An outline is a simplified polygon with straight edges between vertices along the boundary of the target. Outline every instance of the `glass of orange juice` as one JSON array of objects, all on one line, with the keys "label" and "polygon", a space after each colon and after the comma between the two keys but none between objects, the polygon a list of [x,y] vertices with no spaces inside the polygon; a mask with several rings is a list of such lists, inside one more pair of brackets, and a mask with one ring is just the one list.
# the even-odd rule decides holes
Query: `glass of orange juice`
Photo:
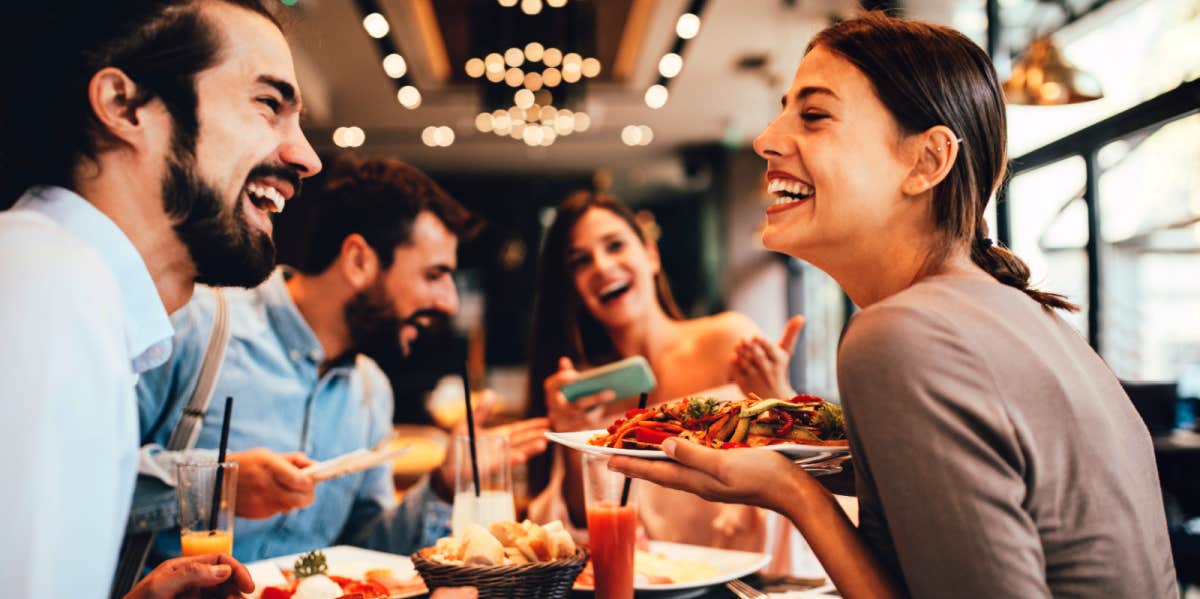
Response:
[{"label": "glass of orange juice", "polygon": [[632,599],[634,595],[634,565],[636,534],[638,518],[634,501],[636,481],[629,487],[624,476],[608,470],[608,455],[583,453],[583,473],[587,523],[595,581],[595,598],[600,599]]},{"label": "glass of orange juice", "polygon": [[[238,469],[236,462],[214,462],[182,463],[177,466],[177,485],[182,555],[187,556],[215,553],[232,554],[235,505]],[[216,494],[218,473],[220,473],[220,493]]]}]

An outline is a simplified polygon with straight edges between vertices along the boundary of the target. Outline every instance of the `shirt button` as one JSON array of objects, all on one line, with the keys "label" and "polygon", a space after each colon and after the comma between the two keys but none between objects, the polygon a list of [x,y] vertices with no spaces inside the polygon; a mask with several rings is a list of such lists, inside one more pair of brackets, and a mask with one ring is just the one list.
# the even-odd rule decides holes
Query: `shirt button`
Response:
[{"label": "shirt button", "polygon": [[289,354],[290,358],[294,361],[299,361],[301,358],[301,354],[299,350],[292,349]]},{"label": "shirt button", "polygon": [[309,359],[315,362],[318,361],[320,357],[318,352],[314,350],[309,353]]}]

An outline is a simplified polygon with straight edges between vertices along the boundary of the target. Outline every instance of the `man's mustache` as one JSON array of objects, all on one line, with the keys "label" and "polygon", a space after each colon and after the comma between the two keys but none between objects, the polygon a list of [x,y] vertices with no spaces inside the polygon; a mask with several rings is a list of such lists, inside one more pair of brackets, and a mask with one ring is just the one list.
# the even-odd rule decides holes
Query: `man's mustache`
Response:
[{"label": "man's mustache", "polygon": [[302,184],[302,179],[298,171],[294,168],[283,165],[277,164],[262,163],[252,169],[247,176],[247,181],[259,178],[273,177],[284,181],[290,184],[294,190],[293,197],[299,195]]}]

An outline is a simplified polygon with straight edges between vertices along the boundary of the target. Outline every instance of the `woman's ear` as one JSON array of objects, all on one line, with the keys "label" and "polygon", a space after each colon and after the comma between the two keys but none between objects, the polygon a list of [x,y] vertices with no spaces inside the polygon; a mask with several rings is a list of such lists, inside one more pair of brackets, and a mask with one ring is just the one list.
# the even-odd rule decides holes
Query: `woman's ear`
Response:
[{"label": "woman's ear", "polygon": [[955,163],[959,148],[959,139],[952,130],[945,126],[938,125],[912,137],[908,142],[916,156],[912,170],[902,183],[901,190],[905,195],[914,196],[927,192],[944,180]]},{"label": "woman's ear", "polygon": [[343,241],[340,253],[336,260],[343,277],[354,292],[358,292],[366,288],[375,281],[380,269],[380,261],[375,251],[360,234],[355,233],[347,236]]},{"label": "woman's ear", "polygon": [[645,245],[646,247],[647,255],[652,267],[652,272],[656,275],[661,273],[661,260],[657,244],[653,239],[647,238]]}]

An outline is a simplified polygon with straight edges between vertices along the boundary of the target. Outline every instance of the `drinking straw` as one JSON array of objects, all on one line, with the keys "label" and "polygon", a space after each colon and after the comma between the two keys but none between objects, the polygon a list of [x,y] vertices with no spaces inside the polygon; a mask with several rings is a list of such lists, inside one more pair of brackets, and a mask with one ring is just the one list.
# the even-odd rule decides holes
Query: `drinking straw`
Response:
[{"label": "drinking straw", "polygon": [[217,530],[223,479],[223,467],[226,457],[233,397],[228,395],[226,399],[219,446],[218,461],[210,514],[209,531]]},{"label": "drinking straw", "polygon": [[[620,502],[620,506],[623,507],[627,504],[631,486],[631,480],[629,477],[625,477]],[[645,409],[648,398],[648,394],[644,392],[640,394],[638,406],[639,409]]]},{"label": "drinking straw", "polygon": [[468,434],[471,466],[475,492],[475,496],[479,498],[481,490],[480,475],[477,461],[476,438],[473,411],[470,399],[470,392],[467,363],[464,359],[463,368],[461,374],[463,383],[464,399],[466,407],[466,415]]}]

